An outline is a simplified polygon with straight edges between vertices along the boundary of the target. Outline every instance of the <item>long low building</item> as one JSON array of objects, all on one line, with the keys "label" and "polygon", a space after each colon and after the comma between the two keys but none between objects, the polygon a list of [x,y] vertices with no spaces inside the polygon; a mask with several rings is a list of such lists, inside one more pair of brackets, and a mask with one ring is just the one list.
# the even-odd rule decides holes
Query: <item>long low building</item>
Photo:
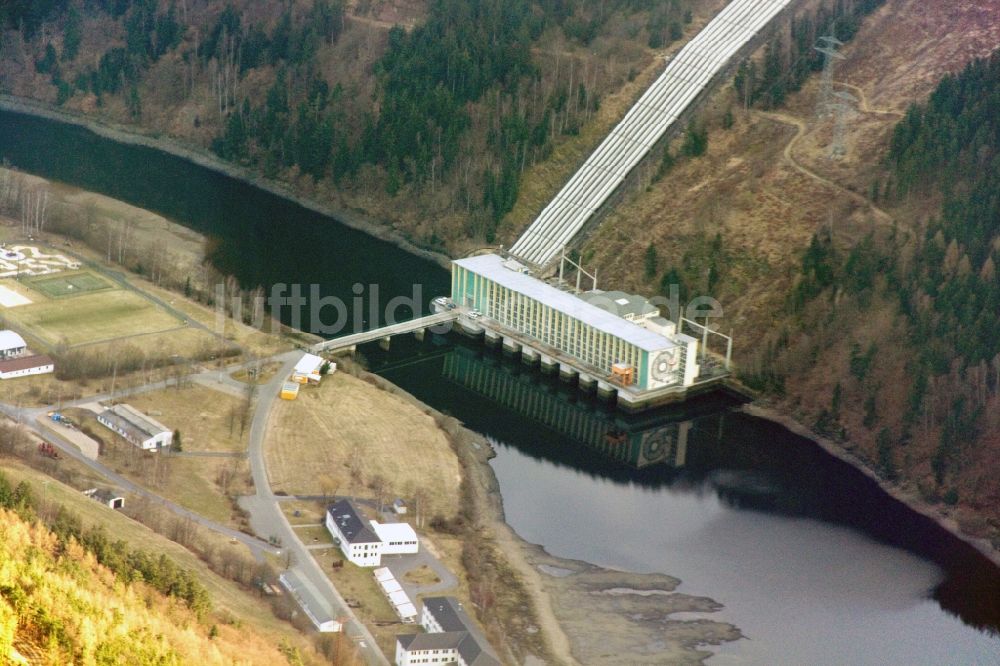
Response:
[{"label": "long low building", "polygon": [[476,310],[506,328],[538,341],[542,354],[547,347],[578,361],[577,365],[596,374],[596,379],[639,392],[650,391],[672,386],[691,387],[700,371],[697,361],[697,339],[676,332],[675,326],[620,292],[590,292],[578,295],[555,287],[530,275],[526,267],[516,261],[493,253],[452,261],[452,299],[458,305]]},{"label": "long low building", "polygon": [[173,433],[171,429],[149,416],[129,405],[123,403],[112,406],[98,415],[97,419],[101,424],[117,433],[132,444],[144,450],[157,450],[171,446]]},{"label": "long low building", "polygon": [[54,362],[52,358],[46,355],[30,355],[4,359],[0,361],[0,380],[10,379],[25,376],[50,373],[54,372]]},{"label": "long low building", "polygon": [[318,595],[314,593],[310,586],[292,570],[288,570],[279,575],[279,581],[297,602],[318,631],[322,633],[338,632],[343,630],[343,625],[339,620],[335,619],[327,609],[327,605]]}]

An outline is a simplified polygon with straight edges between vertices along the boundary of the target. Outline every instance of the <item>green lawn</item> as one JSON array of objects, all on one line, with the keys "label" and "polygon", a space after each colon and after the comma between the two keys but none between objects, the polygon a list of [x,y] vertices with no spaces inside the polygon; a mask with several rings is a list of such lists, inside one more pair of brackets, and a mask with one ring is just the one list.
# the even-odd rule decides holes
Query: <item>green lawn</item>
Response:
[{"label": "green lawn", "polygon": [[181,326],[182,322],[139,295],[132,292],[119,289],[110,289],[69,298],[36,303],[9,310],[6,315],[12,324],[19,324],[41,339],[54,345],[64,341],[71,346],[136,335],[157,332]]}]

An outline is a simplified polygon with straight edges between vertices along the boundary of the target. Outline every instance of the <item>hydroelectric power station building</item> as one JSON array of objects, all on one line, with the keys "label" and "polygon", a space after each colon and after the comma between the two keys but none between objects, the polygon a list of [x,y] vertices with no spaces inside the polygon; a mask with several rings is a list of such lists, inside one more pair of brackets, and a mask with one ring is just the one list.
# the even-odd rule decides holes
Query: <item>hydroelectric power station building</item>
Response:
[{"label": "hydroelectric power station building", "polygon": [[558,367],[564,377],[578,376],[581,386],[588,387],[595,384],[602,395],[618,394],[618,404],[628,409],[637,409],[683,398],[699,381],[698,340],[679,332],[675,323],[659,316],[659,310],[643,299],[618,292],[590,291],[576,294],[531,276],[526,266],[493,253],[452,261],[452,301],[464,312],[468,311],[474,317],[460,319],[483,329],[488,340],[502,339],[505,348],[522,353],[522,359],[530,362],[539,360],[543,368]]}]

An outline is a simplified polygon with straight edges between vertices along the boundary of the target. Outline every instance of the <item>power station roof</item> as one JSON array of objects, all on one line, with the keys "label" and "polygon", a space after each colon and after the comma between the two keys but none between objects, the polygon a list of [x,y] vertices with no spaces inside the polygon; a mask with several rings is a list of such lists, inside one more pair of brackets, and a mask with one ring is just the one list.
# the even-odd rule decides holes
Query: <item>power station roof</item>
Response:
[{"label": "power station roof", "polygon": [[645,351],[652,352],[676,347],[673,341],[613,314],[574,295],[556,288],[526,273],[515,271],[504,266],[504,260],[496,254],[486,254],[453,261],[454,264],[540,302],[601,331],[612,335]]},{"label": "power station roof", "polygon": [[644,317],[660,311],[644,297],[620,291],[608,291],[595,290],[579,295],[580,298],[607,311],[620,317],[633,316]]}]

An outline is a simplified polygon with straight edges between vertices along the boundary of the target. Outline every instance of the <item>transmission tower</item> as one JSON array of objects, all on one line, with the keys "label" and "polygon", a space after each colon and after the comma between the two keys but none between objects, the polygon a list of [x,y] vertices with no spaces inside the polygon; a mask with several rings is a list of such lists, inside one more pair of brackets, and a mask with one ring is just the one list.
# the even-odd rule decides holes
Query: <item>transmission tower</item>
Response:
[{"label": "transmission tower", "polygon": [[858,100],[851,94],[840,91],[832,94],[836,100],[831,105],[835,115],[835,122],[830,153],[831,159],[837,159],[846,154],[845,138],[846,134],[846,126],[848,119],[854,116],[855,106]]},{"label": "transmission tower", "polygon": [[835,49],[844,43],[831,35],[819,37],[819,41],[823,44],[814,46],[815,50],[824,55],[824,64],[817,104],[817,119],[821,120],[831,112],[833,75],[834,65],[837,60],[842,60],[846,58]]}]

